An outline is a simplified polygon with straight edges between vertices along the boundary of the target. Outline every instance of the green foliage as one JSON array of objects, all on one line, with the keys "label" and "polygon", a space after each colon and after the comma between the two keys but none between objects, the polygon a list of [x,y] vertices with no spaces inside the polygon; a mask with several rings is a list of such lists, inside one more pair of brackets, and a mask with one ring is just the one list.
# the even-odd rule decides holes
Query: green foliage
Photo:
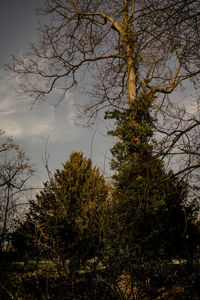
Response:
[{"label": "green foliage", "polygon": [[[153,121],[150,115],[150,106],[143,106],[142,96],[136,104],[122,112],[116,110],[112,112],[107,113],[106,118],[115,119],[116,129],[108,133],[118,138],[117,142],[111,150],[113,157],[111,162],[111,166],[116,172],[113,177],[114,181],[113,200],[113,204],[110,213],[112,216],[109,227],[111,232],[105,234],[108,257],[112,259],[113,267],[117,261],[121,261],[121,270],[126,269],[132,269],[134,264],[139,265],[156,261],[184,257],[188,255],[188,251],[183,250],[188,243],[188,239],[195,233],[193,221],[192,207],[187,201],[188,188],[186,183],[175,178],[172,172],[166,172],[163,162],[154,155],[153,150],[153,134],[152,125]],[[190,249],[190,256],[194,257],[199,241],[199,236],[196,229],[196,239],[193,245]]]},{"label": "green foliage", "polygon": [[107,112],[106,117],[115,120],[115,129],[108,133],[118,139],[111,151],[113,158],[110,165],[115,172],[113,176],[114,185],[111,204],[108,208],[107,215],[111,217],[107,219],[107,225],[104,231],[104,263],[113,273],[113,281],[117,282],[116,288],[123,299],[160,299],[177,299],[190,295],[195,298],[197,293],[190,290],[180,282],[181,275],[188,279],[190,286],[197,286],[198,270],[170,269],[170,262],[175,258],[179,260],[184,258],[191,268],[195,261],[199,265],[199,250],[200,232],[195,218],[196,210],[196,200],[189,199],[187,182],[182,181],[175,177],[172,171],[167,172],[164,163],[154,153],[153,126],[154,121],[151,117],[151,99],[143,101],[142,95],[136,103],[126,110]]},{"label": "green foliage", "polygon": [[[111,164],[112,168],[115,172],[113,179],[112,197],[107,198],[108,190],[103,178],[98,169],[92,167],[91,160],[84,158],[82,153],[72,153],[69,160],[63,166],[63,170],[57,170],[51,180],[44,185],[36,200],[31,202],[31,208],[27,220],[15,235],[15,244],[22,245],[21,250],[30,248],[32,236],[38,253],[49,258],[54,262],[56,267],[49,278],[49,268],[29,270],[19,278],[22,285],[11,285],[12,295],[27,295],[30,299],[36,296],[63,299],[63,294],[66,290],[68,299],[97,299],[186,299],[197,299],[198,295],[199,261],[198,247],[200,238],[199,224],[195,223],[196,201],[189,199],[187,183],[176,178],[172,172],[167,172],[164,163],[154,155],[154,148],[152,119],[150,113],[150,106],[143,106],[141,97],[140,103],[121,112],[116,110],[105,114],[107,118],[115,119],[116,127],[110,134],[119,139],[111,150],[113,157]],[[31,282],[37,287],[36,294]],[[176,258],[179,264],[171,263]],[[3,287],[5,295],[8,291]]]},{"label": "green foliage", "polygon": [[101,226],[102,208],[107,196],[107,188],[103,176],[95,166],[93,169],[91,160],[84,158],[82,153],[76,152],[71,154],[69,161],[63,164],[63,170],[56,170],[53,178],[48,182],[44,184],[44,187],[38,195],[36,201],[32,201],[29,218],[36,226],[36,235],[37,243],[43,253],[47,254],[53,257],[58,256],[64,261],[69,258],[72,264],[79,264],[80,261],[96,255],[99,247],[100,239]]}]

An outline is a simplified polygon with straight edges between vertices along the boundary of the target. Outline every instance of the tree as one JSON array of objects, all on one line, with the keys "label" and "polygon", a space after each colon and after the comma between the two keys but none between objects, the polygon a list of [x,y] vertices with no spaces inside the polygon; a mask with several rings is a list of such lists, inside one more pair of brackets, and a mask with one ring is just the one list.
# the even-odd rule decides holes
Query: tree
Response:
[{"label": "tree", "polygon": [[[197,218],[198,206],[194,209],[195,199],[191,200],[188,194],[188,183],[175,177],[172,171],[168,172],[165,167],[162,161],[153,154],[153,144],[150,143],[153,133],[150,122],[151,118],[148,112],[138,113],[137,120],[141,125],[134,128],[132,124],[130,109],[122,113],[118,111],[107,113],[107,117],[116,118],[116,129],[109,133],[118,137],[118,141],[111,150],[113,157],[111,163],[111,167],[117,172],[113,175],[114,183],[113,198],[114,202],[114,206],[117,210],[119,215],[114,222],[120,220],[120,225],[121,230],[120,239],[126,248],[132,245],[139,251],[136,255],[137,259],[144,257],[153,257],[154,261],[161,258],[165,259],[180,258],[184,254],[183,244],[186,238],[188,239],[190,234],[188,231]],[[133,141],[135,135],[139,136],[141,143],[137,140]],[[135,251],[128,249],[129,253],[134,256]],[[125,239],[123,243],[122,235],[122,231]],[[134,130],[138,131],[135,134]]]},{"label": "tree", "polygon": [[[9,70],[22,79],[18,90],[32,97],[33,103],[45,101],[49,95],[58,92],[57,102],[62,101],[67,92],[81,86],[85,87],[93,100],[85,106],[83,102],[78,104],[84,115],[88,116],[92,122],[100,110],[117,109],[119,113],[111,112],[118,123],[114,133],[121,141],[111,150],[115,158],[113,167],[116,171],[114,199],[120,203],[116,205],[124,224],[117,223],[117,232],[124,233],[124,238],[117,237],[121,244],[122,258],[126,258],[127,248],[131,247],[130,256],[134,253],[132,245],[140,245],[139,253],[143,253],[141,236],[137,236],[143,229],[146,235],[144,243],[151,239],[148,254],[156,250],[161,254],[162,248],[154,249],[151,238],[166,233],[166,225],[179,219],[181,224],[176,233],[170,228],[174,241],[177,234],[185,236],[185,226],[183,205],[186,195],[191,174],[196,172],[200,166],[199,161],[199,121],[198,106],[193,113],[177,104],[177,93],[183,88],[197,87],[200,73],[199,32],[200,0],[163,0],[117,0],[113,1],[85,0],[81,1],[47,0],[45,7],[38,13],[49,18],[49,23],[40,26],[40,38],[37,45],[33,44],[25,55],[14,59],[13,64],[9,65]],[[130,245],[125,229],[133,233],[130,239],[134,242]],[[172,165],[178,157],[180,164]],[[167,171],[165,161],[170,163]],[[172,166],[175,172],[169,172]],[[161,215],[166,222],[161,222]],[[152,138],[157,138],[157,144]],[[133,224],[137,225],[135,231]]]},{"label": "tree", "polygon": [[[154,112],[157,116],[157,121],[154,125],[160,139],[157,151],[158,155],[163,159],[181,158],[176,173],[188,176],[199,167],[198,141],[200,121],[196,109],[194,113],[184,112],[184,108],[176,105],[176,91],[181,92],[179,87],[187,88],[191,81],[197,88],[200,73],[199,52],[199,21],[200,0],[187,1],[183,0],[170,1],[152,0],[117,0],[113,1],[85,0],[81,1],[75,0],[48,0],[43,8],[38,10],[39,15],[47,17],[47,24],[41,25],[39,29],[39,39],[37,44],[32,44],[30,50],[14,60],[8,68],[15,75],[19,76],[22,80],[18,87],[22,93],[32,97],[33,103],[45,101],[50,94],[57,94],[57,102],[62,101],[68,91],[73,90],[78,86],[85,88],[92,97],[90,102],[86,106],[82,103],[78,103],[80,109],[92,120],[100,110],[110,106],[126,108],[132,104],[136,104],[141,93],[146,93],[146,103]],[[170,108],[168,99],[171,94],[172,105],[175,105],[174,109]],[[135,105],[135,111],[132,116],[134,124],[137,113]],[[167,131],[165,129],[167,117]]]},{"label": "tree", "polygon": [[[172,171],[167,171],[163,163],[153,152],[153,131],[151,125],[151,117],[148,109],[141,106],[141,111],[137,111],[137,120],[140,126],[133,126],[131,117],[133,108],[123,112],[118,110],[107,112],[106,117],[115,119],[115,129],[109,133],[119,139],[111,150],[113,157],[111,164],[112,169],[116,171],[113,176],[113,197],[109,213],[110,217],[104,233],[105,240],[104,255],[104,263],[112,269],[115,282],[119,282],[122,292],[126,284],[129,291],[129,296],[136,297],[135,289],[137,286],[137,295],[138,299],[143,299],[148,295],[152,299],[156,299],[156,291],[160,289],[160,283],[156,278],[158,274],[172,284],[167,276],[166,267],[174,259],[179,260],[184,259],[189,263],[199,260],[200,231],[196,222],[198,211],[197,199],[192,199],[188,192],[189,188],[187,182],[177,178]],[[145,103],[140,98],[140,105]],[[189,276],[191,270],[188,270],[188,278]],[[138,143],[138,139],[134,139],[136,135],[139,139]],[[153,290],[155,294],[151,294]]]},{"label": "tree", "polygon": [[107,188],[105,184],[104,179],[97,168],[92,166],[91,160],[84,158],[82,153],[78,152],[71,153],[70,160],[63,164],[63,170],[56,170],[55,174],[49,182],[45,183],[44,187],[38,195],[36,201],[31,201],[29,217],[28,221],[35,225],[36,233],[36,242],[43,253],[52,258],[59,257],[64,264],[68,258],[71,264],[75,262],[79,264],[80,260],[84,260],[97,255],[100,241],[102,209],[107,196]]},{"label": "tree", "polygon": [[25,206],[25,193],[31,189],[27,184],[27,183],[33,175],[35,171],[24,151],[14,142],[12,138],[8,138],[4,137],[4,132],[0,129],[0,136],[1,140],[0,149],[0,250],[5,249],[5,242],[8,241],[8,237],[15,228],[17,215],[20,213],[20,207]]}]

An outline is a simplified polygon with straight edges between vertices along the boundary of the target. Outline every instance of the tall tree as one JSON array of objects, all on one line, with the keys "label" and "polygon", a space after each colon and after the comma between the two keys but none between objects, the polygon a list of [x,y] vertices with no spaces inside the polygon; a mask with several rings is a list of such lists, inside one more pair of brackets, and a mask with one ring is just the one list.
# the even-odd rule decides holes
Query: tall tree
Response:
[{"label": "tall tree", "polygon": [[[46,17],[47,23],[40,26],[38,43],[32,45],[30,50],[20,57],[15,57],[9,69],[15,76],[19,76],[22,80],[18,87],[20,91],[32,97],[33,103],[45,101],[50,94],[58,92],[57,102],[62,101],[68,91],[73,90],[78,86],[86,88],[92,99],[83,109],[84,113],[92,120],[101,109],[105,109],[110,106],[123,110],[131,107],[132,147],[138,144],[145,147],[141,133],[143,124],[141,114],[144,118],[146,113],[151,113],[155,118],[150,120],[152,129],[157,135],[158,143],[154,143],[152,151],[164,162],[168,159],[174,169],[174,174],[186,180],[200,167],[199,158],[199,119],[198,108],[193,112],[177,105],[177,93],[182,88],[192,87],[197,88],[200,74],[199,32],[200,10],[200,0],[182,0],[141,0],[117,0],[113,1],[87,0],[80,1],[76,0],[47,0],[44,7],[38,10],[38,14]],[[137,160],[138,154],[134,152],[133,157]],[[180,163],[173,164],[178,158]]]},{"label": "tall tree", "polygon": [[[82,90],[87,90],[91,97],[91,101],[85,105],[84,103],[77,103],[84,116],[88,116],[91,122],[100,110],[111,106],[124,108],[137,103],[137,99],[141,92],[145,92],[147,104],[152,104],[152,108],[157,116],[155,131],[159,132],[159,142],[157,152],[162,159],[176,161],[180,157],[180,163],[176,171],[184,176],[188,176],[199,167],[198,143],[200,122],[198,112],[198,106],[191,114],[191,106],[188,111],[183,107],[178,106],[177,93],[181,91],[179,87],[191,89],[192,85],[197,88],[200,72],[199,34],[200,10],[200,0],[187,1],[183,0],[170,1],[156,0],[117,0],[113,1],[103,0],[85,0],[81,1],[75,0],[47,0],[44,7],[38,10],[38,14],[45,17],[46,23],[40,26],[38,43],[32,44],[30,50],[19,57],[14,57],[13,63],[8,67],[12,74],[21,78],[18,91],[29,96],[33,99],[33,103],[45,101],[52,94],[57,94],[57,102],[62,101],[68,91],[74,90],[77,86]],[[132,115],[133,123],[136,123],[135,117],[136,112]],[[172,103],[168,102],[170,94],[171,96]],[[183,93],[180,98],[185,98]]]},{"label": "tall tree", "polygon": [[29,216],[29,221],[36,225],[36,239],[41,251],[55,258],[58,257],[65,263],[68,258],[72,264],[75,261],[85,260],[89,257],[97,256],[100,240],[102,209],[107,196],[107,188],[105,184],[104,179],[97,168],[92,166],[91,160],[84,158],[82,153],[76,152],[71,154],[69,161],[63,164],[63,170],[57,170],[51,180],[44,185],[44,187],[38,195],[36,201],[31,201],[31,208]]},{"label": "tall tree", "polygon": [[[113,157],[111,164],[112,169],[116,171],[113,177],[113,197],[109,211],[110,218],[104,232],[105,248],[104,246],[105,255],[104,256],[105,264],[112,268],[113,273],[113,277],[118,278],[121,291],[126,294],[129,289],[129,297],[136,297],[136,291],[134,288],[138,287],[137,294],[138,299],[144,299],[148,295],[151,299],[155,299],[157,291],[161,287],[156,277],[158,273],[165,278],[172,284],[167,276],[166,265],[174,259],[180,260],[184,258],[189,262],[194,261],[199,258],[200,232],[196,223],[198,208],[196,199],[192,199],[188,192],[188,183],[181,179],[177,179],[172,171],[168,172],[162,161],[153,153],[153,142],[152,138],[153,134],[151,116],[141,97],[140,102],[140,110],[137,110],[137,120],[140,125],[133,126],[132,121],[132,114],[135,113],[134,107],[122,112],[118,110],[107,112],[106,117],[115,119],[115,129],[109,133],[119,139],[111,150]],[[153,290],[154,294],[150,295]]]},{"label": "tall tree", "polygon": [[[117,171],[114,198],[120,201],[123,224],[118,223],[125,238],[121,238],[122,250],[127,250],[130,246],[124,227],[129,232],[130,227],[134,228],[131,217],[139,230],[133,231],[132,244],[142,242],[141,237],[137,237],[137,232],[144,230],[146,234],[144,243],[157,234],[157,228],[160,218],[156,211],[160,211],[165,217],[170,216],[170,221],[174,211],[170,205],[177,204],[178,211],[175,215],[180,217],[181,225],[178,229],[178,236],[185,235],[184,216],[181,207],[185,195],[184,188],[184,179],[189,179],[190,173],[200,168],[199,157],[199,119],[198,108],[193,112],[177,105],[177,92],[191,84],[196,87],[198,83],[200,72],[199,34],[200,8],[200,0],[141,0],[117,0],[113,1],[105,0],[68,0],[47,0],[45,6],[38,13],[45,16],[49,22],[40,26],[38,44],[32,44],[30,51],[15,59],[8,69],[22,79],[18,90],[32,97],[33,103],[45,101],[50,94],[58,93],[57,102],[62,101],[68,91],[73,90],[78,86],[86,89],[92,98],[88,104],[78,103],[84,115],[88,116],[91,122],[99,110],[114,107],[122,111],[122,119],[117,112],[113,115],[116,120],[123,123],[116,127],[115,135],[122,141],[111,150],[115,158],[114,167]],[[175,157],[181,158],[180,163],[172,176],[164,167],[162,162]],[[153,131],[158,134],[159,143],[151,145]],[[174,179],[175,175],[182,176],[180,183]],[[164,214],[168,204],[171,214]],[[167,186],[169,196],[164,195]],[[132,208],[132,215],[127,207]],[[152,225],[148,229],[147,224]],[[154,114],[154,118],[149,117]]]},{"label": "tall tree", "polygon": [[[129,108],[127,111],[122,113],[118,111],[107,113],[107,117],[116,118],[116,129],[109,133],[118,138],[118,141],[111,150],[113,157],[111,163],[111,167],[117,172],[113,175],[114,183],[114,188],[113,192],[114,206],[118,212],[119,216],[114,218],[114,222],[118,222],[121,229],[120,241],[132,256],[143,258],[152,256],[154,260],[162,258],[179,258],[184,255],[183,245],[186,238],[189,239],[191,227],[197,217],[198,207],[194,208],[194,199],[190,199],[188,192],[188,183],[176,178],[172,171],[168,172],[165,167],[162,161],[153,154],[152,133],[150,112],[138,112],[137,120],[139,121],[140,126],[133,127],[131,117],[132,113]],[[136,135],[140,138],[140,143],[132,138]],[[135,253],[134,248],[139,252]],[[122,236],[124,236],[124,242]]]}]

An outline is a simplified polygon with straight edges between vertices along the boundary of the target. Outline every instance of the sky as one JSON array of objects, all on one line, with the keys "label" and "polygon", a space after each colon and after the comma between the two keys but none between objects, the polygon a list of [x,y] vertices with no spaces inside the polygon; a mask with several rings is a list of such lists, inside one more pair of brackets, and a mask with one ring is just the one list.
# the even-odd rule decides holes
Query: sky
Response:
[{"label": "sky", "polygon": [[[52,173],[58,168],[62,168],[62,163],[66,162],[69,156],[72,151],[82,151],[86,157],[92,157],[93,163],[108,175],[110,175],[109,162],[111,156],[109,150],[113,144],[112,138],[106,136],[106,125],[105,121],[99,122],[97,127],[87,128],[75,125],[78,121],[76,117],[74,102],[80,102],[82,98],[87,96],[76,93],[68,93],[65,100],[56,107],[52,105],[53,98],[43,104],[35,105],[31,110],[30,101],[18,97],[15,91],[15,81],[10,81],[6,75],[5,71],[5,64],[11,62],[13,54],[17,56],[28,49],[29,43],[37,40],[37,32],[38,20],[34,10],[44,2],[44,0],[6,0],[1,1],[0,20],[0,36],[1,40],[0,47],[0,128],[4,130],[8,136],[12,136],[15,141],[23,147],[29,157],[37,170],[37,182],[41,183],[47,180],[47,173],[42,162],[42,156],[44,156],[46,143],[47,145],[47,153],[49,156],[49,167]],[[190,112],[192,108],[191,101],[191,90],[187,87],[187,95],[183,92],[180,99]],[[178,99],[178,95],[174,95],[174,99]]]},{"label": "sky", "polygon": [[112,145],[112,141],[107,137],[104,122],[98,123],[97,127],[90,128],[86,128],[76,125],[77,122],[74,103],[81,96],[77,93],[71,93],[67,94],[66,99],[55,108],[50,101],[40,105],[36,105],[31,109],[30,102],[26,99],[19,99],[15,90],[15,81],[11,81],[7,76],[5,72],[5,64],[9,63],[12,59],[12,55],[18,55],[27,49],[30,42],[34,42],[37,38],[37,30],[38,22],[35,10],[44,0],[7,0],[1,2],[0,19],[0,37],[1,41],[0,46],[0,126],[5,132],[7,136],[12,136],[15,141],[24,149],[37,169],[37,182],[42,184],[47,178],[47,173],[41,159],[45,152],[45,147],[47,144],[47,153],[49,156],[49,166],[52,173],[57,168],[61,168],[62,164],[68,159],[71,151],[81,151],[88,157],[92,157],[93,163],[99,167],[103,171],[109,173],[108,161],[109,151]]}]

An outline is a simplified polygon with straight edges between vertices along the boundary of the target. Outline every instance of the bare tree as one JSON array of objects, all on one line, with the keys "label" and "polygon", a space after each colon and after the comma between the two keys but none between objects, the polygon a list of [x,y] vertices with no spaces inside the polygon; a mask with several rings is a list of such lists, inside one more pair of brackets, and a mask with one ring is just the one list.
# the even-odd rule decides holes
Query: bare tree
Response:
[{"label": "bare tree", "polygon": [[[185,154],[186,164],[180,166],[176,173],[186,175],[200,167],[198,150],[199,124],[200,120],[197,111],[193,114],[183,113],[182,108],[174,107],[173,112],[169,107],[168,97],[175,106],[176,102],[175,93],[180,87],[184,88],[190,83],[197,89],[200,73],[200,0],[81,0],[47,0],[45,6],[38,10],[38,14],[47,17],[47,24],[40,25],[38,44],[32,44],[30,50],[19,57],[14,57],[13,62],[8,68],[14,76],[19,76],[21,80],[18,86],[18,91],[32,97],[33,103],[45,101],[50,94],[56,94],[58,103],[63,100],[67,92],[73,90],[78,86],[80,90],[86,90],[92,98],[89,103],[78,103],[82,113],[92,121],[100,110],[115,107],[122,109],[131,105],[135,106],[135,115],[133,114],[133,125],[138,126],[135,116],[140,105],[140,94],[145,95],[146,106],[156,114],[155,131],[162,135],[156,152],[164,159]],[[170,119],[172,123],[165,123]]]},{"label": "bare tree", "polygon": [[27,184],[28,181],[32,176],[35,171],[30,162],[29,158],[26,156],[24,151],[14,142],[12,138],[6,138],[2,130],[0,130],[0,136],[1,140],[0,149],[0,251],[4,248],[9,235],[13,231],[15,224],[17,215],[20,211],[20,207],[25,205],[25,201],[24,194],[31,188]]}]

